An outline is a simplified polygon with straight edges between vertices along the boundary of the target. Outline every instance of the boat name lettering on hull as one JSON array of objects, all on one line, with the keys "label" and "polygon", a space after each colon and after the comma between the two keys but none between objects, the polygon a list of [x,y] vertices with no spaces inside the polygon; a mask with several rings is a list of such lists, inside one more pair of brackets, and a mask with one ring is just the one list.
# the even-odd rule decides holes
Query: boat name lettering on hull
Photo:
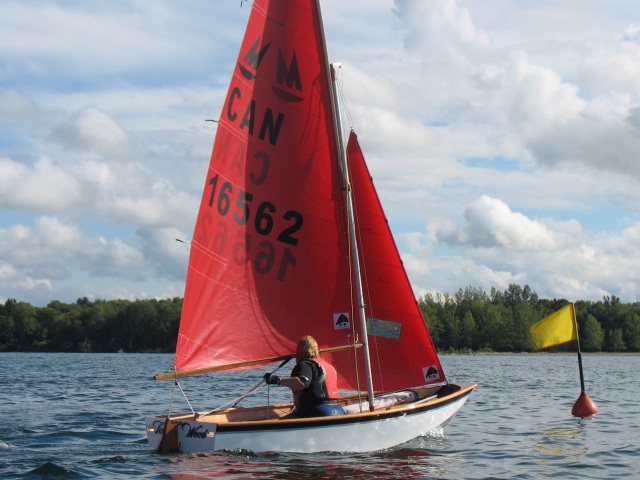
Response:
[{"label": "boat name lettering on hull", "polygon": [[155,420],[152,425],[153,431],[157,434],[163,434],[165,429],[165,421],[163,420]]},{"label": "boat name lettering on hull", "polygon": [[198,425],[194,428],[190,423],[180,422],[180,428],[184,430],[186,426],[187,429],[186,438],[195,438],[206,439],[209,434],[209,429],[202,430],[203,425]]}]

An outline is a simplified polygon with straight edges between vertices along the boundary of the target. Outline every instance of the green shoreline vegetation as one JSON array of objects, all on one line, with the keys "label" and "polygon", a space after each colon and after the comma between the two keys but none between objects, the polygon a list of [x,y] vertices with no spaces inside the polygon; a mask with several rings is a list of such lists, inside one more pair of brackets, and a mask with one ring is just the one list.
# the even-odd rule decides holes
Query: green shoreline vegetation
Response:
[{"label": "green shoreline vegetation", "polygon": [[[182,303],[182,298],[138,300],[88,300],[85,296],[70,305],[53,300],[45,307],[39,307],[9,298],[0,308],[0,351],[49,352],[174,352]],[[431,334],[434,343],[440,353],[533,353],[529,331],[531,325],[569,303],[566,299],[540,299],[530,287],[511,284],[505,292],[492,288],[488,294],[482,288],[470,287],[458,290],[455,294],[425,294],[418,302]],[[640,352],[640,303],[624,304],[616,296],[606,296],[600,301],[575,301],[575,309],[579,327],[580,347],[583,352],[624,353]],[[575,341],[546,351],[558,353],[576,351]]]}]

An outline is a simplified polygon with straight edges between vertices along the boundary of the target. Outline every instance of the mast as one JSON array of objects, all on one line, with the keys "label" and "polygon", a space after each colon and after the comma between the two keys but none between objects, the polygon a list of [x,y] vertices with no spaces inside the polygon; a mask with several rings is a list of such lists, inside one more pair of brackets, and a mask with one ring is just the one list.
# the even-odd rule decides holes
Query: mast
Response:
[{"label": "mast", "polygon": [[348,217],[348,224],[352,255],[351,255],[354,272],[356,289],[359,311],[359,316],[362,334],[362,339],[369,406],[369,408],[372,412],[374,408],[373,402],[374,398],[368,337],[365,305],[363,291],[359,257],[359,252],[356,233],[353,203],[346,151],[342,134],[342,124],[337,83],[336,67],[339,68],[339,64],[331,64],[330,68],[333,97],[333,106],[336,125],[336,135],[338,139],[339,147],[339,155],[343,177],[346,198]]},{"label": "mast", "polygon": [[329,76],[327,80],[331,85],[330,93],[332,98],[331,107],[333,112],[335,135],[337,142],[336,147],[342,173],[343,187],[346,193],[346,198],[348,217],[348,223],[352,255],[351,255],[355,278],[356,290],[358,302],[358,311],[361,327],[362,338],[361,343],[363,350],[369,407],[370,411],[374,411],[374,395],[366,318],[366,314],[359,259],[359,251],[357,242],[352,193],[349,178],[346,150],[342,133],[342,123],[337,83],[337,77],[334,64],[329,64],[323,23],[319,0],[315,0],[315,5],[318,13],[319,29],[321,36],[321,42],[324,52],[324,63],[329,66]]}]

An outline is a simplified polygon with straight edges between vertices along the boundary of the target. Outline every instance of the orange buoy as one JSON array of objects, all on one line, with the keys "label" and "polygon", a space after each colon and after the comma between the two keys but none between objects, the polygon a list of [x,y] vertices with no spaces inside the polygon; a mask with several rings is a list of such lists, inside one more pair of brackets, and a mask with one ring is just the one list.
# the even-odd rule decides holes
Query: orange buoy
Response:
[{"label": "orange buoy", "polygon": [[588,396],[584,390],[583,390],[573,406],[572,411],[572,415],[574,416],[583,418],[595,415],[599,413],[599,408],[592,399]]}]

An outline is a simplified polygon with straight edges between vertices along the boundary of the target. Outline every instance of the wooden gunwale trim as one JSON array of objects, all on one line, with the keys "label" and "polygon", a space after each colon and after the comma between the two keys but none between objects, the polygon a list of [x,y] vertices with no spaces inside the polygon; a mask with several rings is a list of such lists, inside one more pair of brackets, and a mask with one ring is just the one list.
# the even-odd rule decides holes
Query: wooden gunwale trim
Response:
[{"label": "wooden gunwale trim", "polygon": [[[320,427],[326,425],[334,425],[347,423],[376,421],[385,418],[392,418],[400,416],[418,414],[424,411],[442,407],[463,397],[468,396],[478,384],[451,384],[452,387],[459,388],[459,390],[442,395],[437,395],[411,403],[396,405],[379,409],[372,412],[368,411],[329,417],[293,418],[289,419],[283,418],[237,421],[229,420],[226,415],[238,412],[249,414],[253,411],[259,411],[269,409],[269,413],[281,409],[290,409],[293,404],[281,404],[268,407],[263,406],[243,408],[234,408],[199,417],[196,421],[216,423],[218,432],[225,431],[246,430],[256,430],[273,428],[278,429],[309,427]],[[169,421],[195,420],[193,413],[171,417]]]},{"label": "wooden gunwale trim", "polygon": [[217,433],[229,432],[271,430],[281,430],[307,428],[320,428],[327,426],[347,425],[353,423],[366,423],[406,416],[418,415],[426,411],[444,407],[469,395],[475,386],[474,385],[440,398],[435,398],[431,401],[424,402],[419,405],[413,404],[405,404],[371,412],[367,411],[359,413],[337,416],[294,419],[280,419],[256,421],[217,423]]}]

